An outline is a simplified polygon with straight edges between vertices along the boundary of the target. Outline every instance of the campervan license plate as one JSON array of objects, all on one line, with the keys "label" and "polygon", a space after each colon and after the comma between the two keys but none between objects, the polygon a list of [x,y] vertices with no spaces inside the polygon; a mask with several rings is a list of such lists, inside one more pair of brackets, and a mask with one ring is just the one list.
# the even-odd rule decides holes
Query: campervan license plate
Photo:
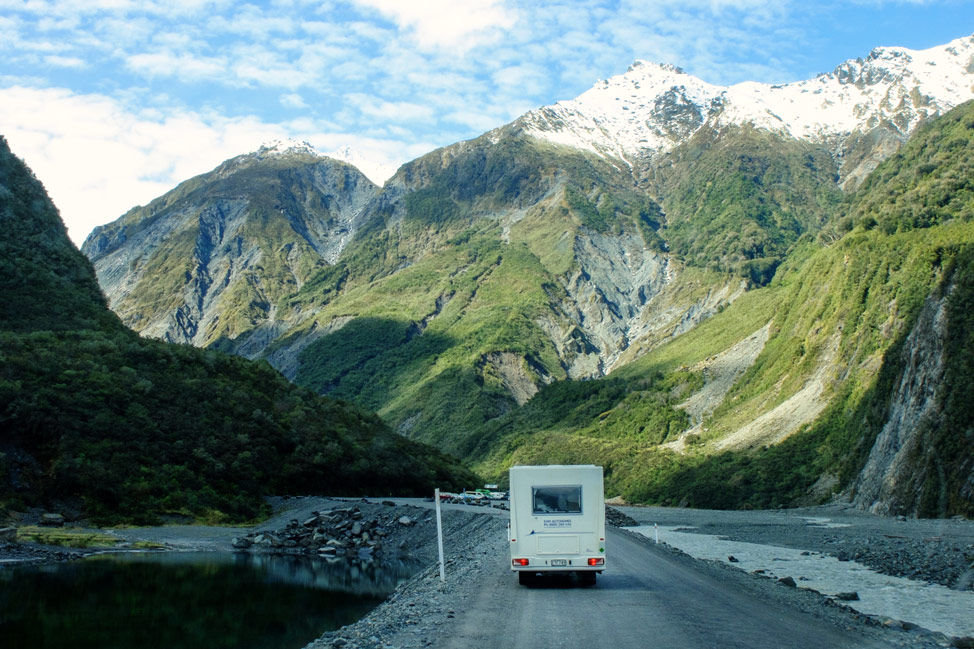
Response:
[{"label": "campervan license plate", "polygon": [[567,560],[565,559],[552,559],[550,562],[552,566],[567,566]]}]

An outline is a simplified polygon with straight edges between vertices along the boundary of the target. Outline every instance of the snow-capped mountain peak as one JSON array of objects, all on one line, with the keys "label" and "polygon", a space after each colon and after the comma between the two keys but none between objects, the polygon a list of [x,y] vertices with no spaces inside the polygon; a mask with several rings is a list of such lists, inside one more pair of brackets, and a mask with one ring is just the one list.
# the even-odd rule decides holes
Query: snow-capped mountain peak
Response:
[{"label": "snow-capped mountain peak", "polygon": [[974,97],[974,36],[958,39],[943,46],[917,51],[899,47],[876,48],[865,58],[843,62],[834,71],[809,80],[776,85],[754,82],[725,86],[711,85],[672,65],[635,61],[624,74],[600,81],[577,98],[535,110],[521,117],[518,124],[529,134],[542,139],[630,162],[668,151],[707,124],[715,126],[748,124],[838,148],[848,136],[882,126],[899,138],[907,136],[920,123]]},{"label": "snow-capped mountain peak", "polygon": [[300,141],[288,138],[289,139],[276,139],[263,143],[255,153],[259,157],[266,157],[283,155],[304,154],[320,157],[323,155],[316,148],[306,141]]}]

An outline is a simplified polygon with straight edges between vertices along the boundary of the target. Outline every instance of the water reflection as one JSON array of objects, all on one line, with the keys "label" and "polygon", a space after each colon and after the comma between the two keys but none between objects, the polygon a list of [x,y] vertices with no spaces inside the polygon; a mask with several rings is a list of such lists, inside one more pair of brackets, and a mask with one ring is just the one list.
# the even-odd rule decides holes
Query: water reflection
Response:
[{"label": "water reflection", "polygon": [[176,649],[194,647],[245,649],[301,647],[328,630],[337,629],[364,616],[416,568],[403,562],[387,570],[369,566],[350,566],[321,559],[226,553],[134,553],[103,555],[72,563],[0,569],[0,636],[3,647]]}]

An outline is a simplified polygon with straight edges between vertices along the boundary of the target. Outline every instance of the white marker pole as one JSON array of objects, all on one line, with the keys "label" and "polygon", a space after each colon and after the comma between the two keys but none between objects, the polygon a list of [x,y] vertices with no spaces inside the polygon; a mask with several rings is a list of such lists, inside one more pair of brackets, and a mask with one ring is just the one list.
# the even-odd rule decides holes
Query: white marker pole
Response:
[{"label": "white marker pole", "polygon": [[658,524],[654,523],[655,539],[656,544],[660,543],[659,542],[659,537]]},{"label": "white marker pole", "polygon": [[440,492],[439,488],[436,488],[434,494],[437,528],[440,580],[445,583],[445,572],[441,515],[440,500]]}]

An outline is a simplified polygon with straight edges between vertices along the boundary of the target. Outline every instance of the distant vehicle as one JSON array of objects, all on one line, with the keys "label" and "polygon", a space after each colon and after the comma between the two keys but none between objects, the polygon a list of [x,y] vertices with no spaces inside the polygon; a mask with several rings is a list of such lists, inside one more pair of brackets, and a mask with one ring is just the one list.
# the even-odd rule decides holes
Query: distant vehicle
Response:
[{"label": "distant vehicle", "polygon": [[474,493],[482,494],[486,498],[493,500],[506,500],[508,496],[507,492],[492,490],[488,488],[483,488],[481,489],[475,489]]},{"label": "distant vehicle", "polygon": [[451,501],[457,498],[459,496],[453,493],[441,491],[439,494],[440,501]]},{"label": "distant vehicle", "polygon": [[593,585],[605,566],[605,509],[602,467],[591,465],[549,465],[545,466],[515,466],[510,469],[510,515],[509,534],[512,571],[516,572],[522,585],[529,585],[538,574],[575,572],[585,585]]}]

